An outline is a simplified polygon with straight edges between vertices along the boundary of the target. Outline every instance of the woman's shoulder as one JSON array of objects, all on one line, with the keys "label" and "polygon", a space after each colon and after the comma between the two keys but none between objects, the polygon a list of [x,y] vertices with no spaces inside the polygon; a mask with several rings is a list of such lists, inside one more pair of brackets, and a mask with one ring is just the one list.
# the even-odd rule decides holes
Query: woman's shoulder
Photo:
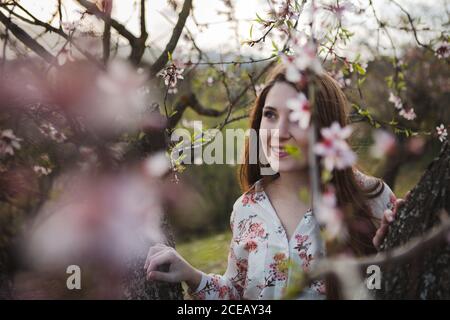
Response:
[{"label": "woman's shoulder", "polygon": [[241,194],[236,200],[233,206],[233,211],[235,214],[242,213],[252,213],[250,212],[256,213],[258,208],[257,204],[264,200],[266,198],[266,194],[263,190],[261,180],[259,180],[254,184],[246,191]]}]

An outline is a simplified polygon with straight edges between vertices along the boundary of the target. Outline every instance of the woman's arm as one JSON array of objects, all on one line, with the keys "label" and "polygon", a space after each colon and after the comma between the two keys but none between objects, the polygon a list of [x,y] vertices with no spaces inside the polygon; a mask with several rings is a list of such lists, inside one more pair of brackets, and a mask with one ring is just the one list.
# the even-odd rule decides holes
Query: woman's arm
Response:
[{"label": "woman's arm", "polygon": [[409,196],[410,193],[409,190],[405,196],[405,199],[396,199],[393,208],[388,208],[384,211],[381,223],[373,239],[373,243],[375,247],[379,250],[382,243],[387,235],[389,229],[389,225],[394,221],[397,215],[398,209],[404,204],[406,200]]},{"label": "woman's arm", "polygon": [[[247,257],[243,257],[240,249],[236,244],[235,239],[236,233],[234,229],[234,221],[235,211],[233,210],[230,221],[233,233],[233,237],[231,241],[228,259],[228,266],[224,275],[206,274],[194,268],[172,248],[159,244],[150,248],[146,263],[144,267],[147,271],[147,279],[171,282],[178,282],[185,281],[189,288],[187,293],[194,299],[240,299],[242,295],[243,287],[246,277],[246,273]],[[156,271],[158,267],[164,264],[170,264],[168,272],[164,272]]]}]

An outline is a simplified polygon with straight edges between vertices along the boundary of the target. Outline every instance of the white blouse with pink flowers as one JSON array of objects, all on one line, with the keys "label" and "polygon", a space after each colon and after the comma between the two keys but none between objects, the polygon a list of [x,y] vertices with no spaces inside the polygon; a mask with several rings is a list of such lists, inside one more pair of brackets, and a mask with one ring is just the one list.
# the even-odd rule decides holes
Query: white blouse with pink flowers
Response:
[{"label": "white blouse with pink flowers", "polygon": [[[201,281],[197,289],[189,293],[193,299],[279,299],[283,297],[287,288],[298,270],[308,271],[317,259],[324,255],[324,246],[320,234],[320,228],[310,208],[304,215],[293,234],[292,238],[288,239],[284,228],[267,195],[261,187],[254,192],[248,192],[239,197],[233,207],[230,223],[233,234],[230,247],[227,270],[224,275],[207,274],[203,273]],[[376,218],[381,219],[386,209],[393,209],[396,197],[385,182],[383,192],[376,198],[369,200],[372,212]],[[303,291],[299,299],[325,299],[325,290],[323,281],[316,281]],[[367,185],[368,177],[356,170],[356,178],[360,184]],[[256,183],[260,186],[261,180]]]}]

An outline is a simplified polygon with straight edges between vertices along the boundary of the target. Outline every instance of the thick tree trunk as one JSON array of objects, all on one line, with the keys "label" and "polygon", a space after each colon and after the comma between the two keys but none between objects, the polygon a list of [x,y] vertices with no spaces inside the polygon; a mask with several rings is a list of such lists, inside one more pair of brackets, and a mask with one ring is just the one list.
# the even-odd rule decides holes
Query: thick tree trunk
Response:
[{"label": "thick tree trunk", "polygon": [[[450,214],[450,146],[447,141],[442,147],[439,156],[430,163],[417,186],[412,190],[410,196],[404,206],[399,210],[397,219],[391,226],[382,248],[384,250],[388,250],[403,244],[415,237],[419,236],[440,223],[440,214],[444,208]],[[438,246],[425,252],[417,252],[414,259],[403,265],[391,265],[383,269],[382,278],[383,285],[378,295],[380,299],[450,299],[450,244],[443,242]]]},{"label": "thick tree trunk", "polygon": [[[171,284],[163,282],[147,281],[145,271],[143,268],[145,261],[147,252],[143,252],[139,259],[136,260],[131,263],[129,272],[124,282],[124,298],[135,300],[182,300],[183,298],[182,288],[180,283],[175,284]],[[167,218],[164,218],[163,223],[163,229],[168,241],[168,245],[174,247],[175,243],[172,234],[173,234],[168,223]]]}]

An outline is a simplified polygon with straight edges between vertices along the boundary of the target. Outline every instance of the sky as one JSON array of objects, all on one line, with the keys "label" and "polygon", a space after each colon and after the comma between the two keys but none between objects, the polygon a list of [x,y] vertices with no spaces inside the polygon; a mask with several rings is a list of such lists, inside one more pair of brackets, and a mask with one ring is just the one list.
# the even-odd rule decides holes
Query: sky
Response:
[{"label": "sky", "polygon": [[[194,8],[193,13],[198,23],[211,23],[208,28],[199,30],[190,17],[186,26],[194,34],[197,45],[204,50],[224,53],[228,51],[257,56],[269,55],[272,46],[270,42],[262,47],[256,47],[240,46],[241,42],[249,38],[249,31],[257,13],[264,17],[265,13],[268,8],[267,0],[234,0],[236,17],[238,21],[238,31],[236,35],[233,25],[225,21],[226,17],[217,13],[218,10],[226,10],[221,0],[193,0]],[[173,24],[177,21],[178,14],[168,5],[166,0],[149,0],[147,7],[147,27],[149,34],[149,42],[158,48],[163,48],[170,37]],[[450,0],[396,0],[415,16],[419,16],[427,24],[439,24],[448,17],[450,10]],[[128,29],[136,35],[139,35],[139,14],[133,0],[114,0],[113,17],[126,25]],[[44,20],[49,18],[57,5],[57,0],[20,0],[22,4],[38,17]],[[356,17],[349,17],[347,24],[356,31],[355,39],[361,40],[375,46],[377,39],[376,35],[359,26],[375,27],[374,21],[370,22]],[[389,0],[374,0],[379,16],[388,21],[394,21],[398,16],[398,9],[391,4],[387,4]],[[63,0],[65,9],[63,15],[65,21],[74,21],[78,20],[80,7],[75,0]],[[411,37],[399,31],[392,33],[396,41],[412,41]],[[347,55],[352,55],[361,48],[354,48],[351,44],[346,47]],[[257,37],[260,31],[255,24],[253,31],[253,38]],[[368,2],[367,0],[354,0],[353,2],[364,4]],[[388,47],[386,40],[381,33],[382,42]],[[420,34],[425,39],[430,33]],[[97,23],[92,19],[94,25]]]}]

